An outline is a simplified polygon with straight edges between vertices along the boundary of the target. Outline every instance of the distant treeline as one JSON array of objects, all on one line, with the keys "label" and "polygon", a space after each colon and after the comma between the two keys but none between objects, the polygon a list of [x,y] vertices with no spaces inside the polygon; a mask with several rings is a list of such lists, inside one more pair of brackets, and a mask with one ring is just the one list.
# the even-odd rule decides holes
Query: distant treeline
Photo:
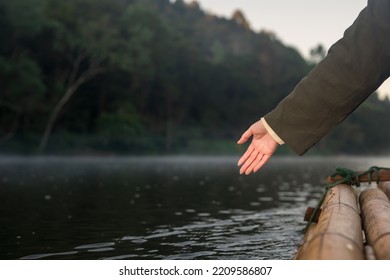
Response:
[{"label": "distant treeline", "polygon": [[[181,1],[155,0],[0,0],[0,153],[5,154],[32,154],[39,153],[86,154],[226,153],[238,151],[234,143],[245,128],[275,106],[314,65],[306,60],[293,48],[283,45],[272,32],[253,31],[241,11],[236,11],[230,19],[220,18],[204,12],[195,1],[189,5]],[[380,100],[374,95],[340,127],[316,147],[319,152],[374,153],[389,149],[390,137],[389,123],[390,115],[390,102]]]}]

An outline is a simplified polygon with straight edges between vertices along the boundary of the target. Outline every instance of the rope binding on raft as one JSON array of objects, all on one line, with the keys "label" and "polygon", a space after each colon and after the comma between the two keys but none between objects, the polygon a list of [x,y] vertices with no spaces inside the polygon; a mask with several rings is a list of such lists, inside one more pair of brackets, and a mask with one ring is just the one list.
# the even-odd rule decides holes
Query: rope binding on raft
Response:
[{"label": "rope binding on raft", "polygon": [[[312,212],[305,228],[305,232],[319,215],[321,207],[324,201],[326,196],[330,189],[340,184],[347,184],[352,186],[361,187],[361,179],[363,176],[367,176],[367,181],[369,185],[372,183],[372,179],[375,178],[376,183],[378,184],[380,180],[379,171],[390,170],[388,167],[384,167],[372,166],[367,170],[363,172],[357,172],[353,170],[346,168],[338,167],[332,175],[328,178],[328,182],[326,185],[325,190],[320,199],[317,205]],[[335,181],[334,178],[341,178]]]}]

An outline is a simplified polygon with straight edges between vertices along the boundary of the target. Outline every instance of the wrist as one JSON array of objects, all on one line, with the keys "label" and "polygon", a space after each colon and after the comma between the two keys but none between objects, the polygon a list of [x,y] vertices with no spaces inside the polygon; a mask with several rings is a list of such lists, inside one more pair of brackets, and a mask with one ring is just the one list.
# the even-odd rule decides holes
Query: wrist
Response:
[{"label": "wrist", "polygon": [[264,118],[263,116],[261,119],[261,121],[267,131],[274,140],[280,145],[286,144],[285,143],[275,132],[268,124]]}]

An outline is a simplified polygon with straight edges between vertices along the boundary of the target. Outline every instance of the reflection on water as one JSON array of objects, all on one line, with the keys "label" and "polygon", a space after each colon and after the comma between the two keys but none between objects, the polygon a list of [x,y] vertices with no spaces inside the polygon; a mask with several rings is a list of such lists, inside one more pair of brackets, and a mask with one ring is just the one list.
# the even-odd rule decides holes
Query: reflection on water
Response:
[{"label": "reflection on water", "polygon": [[302,238],[301,231],[304,227],[303,215],[307,206],[314,206],[322,192],[324,178],[339,165],[354,169],[366,169],[371,165],[390,166],[390,158],[274,158],[260,173],[249,176],[239,175],[235,157],[145,157],[134,158],[0,158],[0,220],[1,224],[0,259],[222,259],[291,259]]}]

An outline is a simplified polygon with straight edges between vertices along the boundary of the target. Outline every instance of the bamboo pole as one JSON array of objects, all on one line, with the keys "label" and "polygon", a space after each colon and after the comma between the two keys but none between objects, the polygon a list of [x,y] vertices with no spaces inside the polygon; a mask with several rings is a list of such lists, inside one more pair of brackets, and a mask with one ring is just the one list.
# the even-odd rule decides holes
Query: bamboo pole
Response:
[{"label": "bamboo pole", "polygon": [[364,247],[365,259],[368,260],[376,260],[375,252],[374,252],[373,248],[369,245],[365,245]]},{"label": "bamboo pole", "polygon": [[311,225],[307,231],[304,238],[303,243],[298,250],[296,255],[296,259],[326,259],[330,260],[347,259],[364,259],[363,242],[361,223],[358,207],[356,191],[351,186],[345,185],[338,185],[330,189],[324,201],[322,212],[316,225]]},{"label": "bamboo pole", "polygon": [[361,193],[359,198],[361,207],[363,224],[368,243],[373,249],[377,258],[380,259],[390,259],[390,202],[384,192],[377,188],[368,188]]},{"label": "bamboo pole", "polygon": [[389,199],[390,201],[390,181],[388,182],[381,182],[378,187],[384,192]]},{"label": "bamboo pole", "polygon": [[[376,173],[375,171],[371,172],[371,180],[372,182],[381,181],[390,181],[390,170],[379,170],[378,173],[378,178]],[[336,176],[332,177],[331,176],[327,177],[327,182],[330,183],[334,183],[344,178],[336,174]],[[365,175],[359,176],[360,183],[361,182],[368,182],[369,180],[369,175],[367,174],[363,174]],[[362,173],[364,172],[358,172],[358,174]],[[379,176],[379,180],[376,179],[378,179]]]}]

